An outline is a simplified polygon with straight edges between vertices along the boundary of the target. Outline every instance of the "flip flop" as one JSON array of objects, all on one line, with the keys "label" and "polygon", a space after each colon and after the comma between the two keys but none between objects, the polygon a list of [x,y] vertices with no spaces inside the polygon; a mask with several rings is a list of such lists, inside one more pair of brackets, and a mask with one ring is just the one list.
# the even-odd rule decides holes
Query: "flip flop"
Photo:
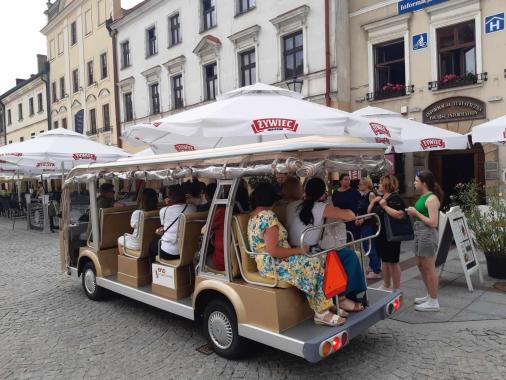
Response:
[{"label": "flip flop", "polygon": [[[342,309],[346,311],[347,312],[360,312],[364,310],[364,306],[360,303],[358,303],[348,299],[345,299],[353,303],[353,309],[348,308],[344,307],[340,304],[340,309]],[[346,302],[345,300],[344,302]]]}]

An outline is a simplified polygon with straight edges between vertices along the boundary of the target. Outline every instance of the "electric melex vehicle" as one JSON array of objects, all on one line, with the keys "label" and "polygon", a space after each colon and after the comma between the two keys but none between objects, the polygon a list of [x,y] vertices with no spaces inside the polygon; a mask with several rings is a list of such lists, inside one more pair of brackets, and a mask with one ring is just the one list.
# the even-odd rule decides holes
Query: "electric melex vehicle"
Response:
[{"label": "electric melex vehicle", "polygon": [[[381,146],[362,143],[360,139],[349,137],[320,137],[316,136],[214,149],[126,159],[111,163],[80,166],[72,170],[66,180],[62,198],[61,256],[63,269],[70,275],[81,276],[84,291],[91,300],[98,299],[107,290],[197,322],[202,325],[210,345],[221,356],[232,358],[238,357],[249,339],[304,358],[311,362],[316,362],[336,352],[372,325],[396,312],[402,303],[402,294],[398,291],[390,292],[369,288],[366,295],[368,304],[364,311],[350,314],[345,325],[337,327],[317,326],[312,319],[313,314],[302,292],[285,282],[259,276],[253,254],[249,249],[247,235],[248,214],[235,213],[234,202],[240,180],[282,172],[306,177],[356,169],[379,170],[387,166]],[[143,212],[139,228],[140,251],[126,249],[123,255],[118,255],[117,238],[130,231],[130,217],[136,206],[96,209],[96,190],[99,180],[111,180],[117,185],[120,180],[146,179],[149,186],[176,183],[191,177],[218,182],[209,212],[180,215],[178,230],[178,244],[181,258],[177,260],[164,260],[157,257],[157,262],[150,267],[147,259],[149,242],[155,238],[154,231],[160,224],[159,211]],[[225,208],[224,241],[225,271],[213,270],[209,256],[210,229],[201,237],[201,229],[206,223],[210,225],[217,208]],[[90,197],[89,225],[71,219],[71,190],[79,183],[87,183]],[[276,207],[275,211],[283,223],[286,218],[283,207]],[[91,231],[85,240],[82,235],[85,230]],[[198,264],[193,263],[198,255]]]}]

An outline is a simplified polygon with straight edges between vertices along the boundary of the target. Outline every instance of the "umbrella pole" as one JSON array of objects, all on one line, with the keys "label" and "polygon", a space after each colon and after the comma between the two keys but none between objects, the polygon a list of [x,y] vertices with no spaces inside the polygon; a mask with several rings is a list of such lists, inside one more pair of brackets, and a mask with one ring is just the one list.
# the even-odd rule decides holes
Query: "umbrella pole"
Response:
[{"label": "umbrella pole", "polygon": [[21,204],[21,184],[19,172],[18,170],[17,175],[17,180],[16,184],[17,190],[18,200],[18,204]]}]

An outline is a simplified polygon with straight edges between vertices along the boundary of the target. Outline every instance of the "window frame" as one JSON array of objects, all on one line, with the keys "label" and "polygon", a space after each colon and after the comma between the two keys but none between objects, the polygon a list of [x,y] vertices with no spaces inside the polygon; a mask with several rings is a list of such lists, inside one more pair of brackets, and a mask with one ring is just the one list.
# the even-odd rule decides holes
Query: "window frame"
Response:
[{"label": "window frame", "polygon": [[33,116],[35,114],[34,99],[35,98],[31,97],[29,99],[29,116]]},{"label": "window frame", "polygon": [[57,85],[56,81],[53,81],[51,84],[52,102],[52,103],[56,103],[58,100],[57,95]]},{"label": "window frame", "polygon": [[183,74],[179,73],[171,76],[171,86],[172,92],[173,110],[184,108],[184,93]]},{"label": "window frame", "polygon": [[[88,87],[93,85],[94,83],[95,85],[94,70],[94,62],[95,61],[91,60],[86,63],[87,73],[87,83]],[[91,67],[91,71],[90,69]]]},{"label": "window frame", "polygon": [[[180,17],[180,12],[175,12],[177,13],[174,13],[168,17],[169,33],[169,47],[170,47],[181,44],[182,42],[182,33]],[[177,39],[175,42],[174,37],[174,33],[177,33]],[[174,26],[173,20],[177,18],[177,22]]]},{"label": "window frame", "polygon": [[77,25],[76,21],[73,21],[70,25],[71,47],[77,44]]},{"label": "window frame", "polygon": [[[205,96],[205,101],[209,101],[216,100],[217,93],[218,73],[218,68],[217,61],[213,61],[203,65],[204,82]],[[212,78],[208,78],[207,75],[207,68],[211,66],[214,66],[216,71]],[[213,95],[211,98],[210,94],[211,90],[210,85],[211,82],[213,82]]]},{"label": "window frame", "polygon": [[89,131],[91,135],[96,135],[97,133],[97,125],[96,114],[96,110],[95,108],[91,108],[89,111],[89,121],[90,119],[89,127],[90,127]]},{"label": "window frame", "polygon": [[[131,91],[123,94],[124,110],[124,118],[125,122],[129,122],[134,120],[133,115],[133,104],[132,93]],[[130,100],[128,102],[127,98],[128,99]]]},{"label": "window frame", "polygon": [[8,109],[7,112],[7,126],[13,125],[12,124],[12,114],[11,109]]},{"label": "window frame", "polygon": [[109,103],[102,105],[102,112],[103,130],[104,132],[109,131],[110,131],[111,127],[110,114],[110,108]]},{"label": "window frame", "polygon": [[79,69],[77,68],[72,71],[72,85],[73,93],[75,93],[79,92]]},{"label": "window frame", "polygon": [[22,103],[18,103],[18,121],[23,121],[23,103],[21,102]]},{"label": "window frame", "polygon": [[38,113],[43,112],[44,108],[43,107],[43,94],[38,92],[37,97]]},{"label": "window frame", "polygon": [[[53,123],[53,129],[57,129],[59,128],[58,121],[59,120],[55,120]],[[35,133],[32,133],[31,137],[32,139],[35,135]]]},{"label": "window frame", "polygon": [[108,65],[107,52],[105,52],[101,54],[99,59],[100,63],[100,74],[101,80],[107,79],[109,74]]},{"label": "window frame", "polygon": [[[236,15],[240,15],[248,12],[256,8],[256,0],[241,0],[237,0],[237,10]],[[248,4],[247,5],[245,9],[243,9],[243,3],[244,1]]]},{"label": "window frame", "polygon": [[[161,113],[160,100],[160,93],[159,82],[155,82],[150,84],[149,83],[149,88],[150,110],[150,114],[152,115],[156,115]],[[156,88],[156,93],[153,92],[154,88]],[[155,94],[156,96],[156,103],[155,100]]]},{"label": "window frame", "polygon": [[[461,53],[463,49],[470,48],[474,48],[474,62],[475,70],[474,75],[478,75],[477,68],[477,54],[476,50],[477,46],[476,21],[472,19],[465,21],[461,22],[438,28],[435,29],[436,37],[435,43],[437,44],[437,57],[438,79],[440,79],[443,77],[442,68],[442,53],[454,52],[458,49]],[[468,23],[473,23],[474,31],[474,41],[472,42],[463,43],[455,45],[449,47],[441,48],[440,45],[439,33],[443,30],[452,28],[453,32],[454,44],[456,39],[458,40],[458,27]],[[462,76],[468,74],[463,72],[465,68],[463,66],[461,61],[461,67],[459,68],[460,74],[458,74]],[[451,74],[456,74],[455,72]]]},{"label": "window frame", "polygon": [[[281,36],[282,50],[282,64],[283,80],[287,80],[300,77],[304,75],[304,33],[302,29],[298,30]],[[293,56],[293,59],[295,75],[287,76],[287,56]],[[301,73],[296,72],[296,56],[299,51],[302,55]],[[300,34],[301,36],[302,45],[295,47],[296,36]],[[286,41],[291,38],[292,40],[293,47],[287,51],[286,47]]]},{"label": "window frame", "polygon": [[[217,26],[216,0],[202,0],[200,1],[201,13],[201,24],[202,22],[201,32],[204,32],[209,30]],[[212,5],[211,6],[210,8],[206,10],[204,6],[204,1],[210,1]],[[210,25],[208,25],[207,20],[207,15],[210,15]],[[214,23],[213,25],[213,21],[214,19]]]},{"label": "window frame", "polygon": [[[239,60],[239,81],[240,87],[246,86],[245,76],[247,71],[249,72],[249,76],[250,84],[257,83],[257,66],[256,47],[251,47],[253,48],[248,49],[238,52]],[[249,62],[245,67],[243,60],[246,55],[250,57]],[[251,73],[253,69],[254,71],[255,82],[251,82]],[[251,56],[255,57],[254,58],[254,63],[251,63]]]},{"label": "window frame", "polygon": [[[157,40],[156,29],[156,25],[152,25],[145,30],[146,52],[146,58],[148,58],[154,56],[158,54]],[[153,31],[154,38],[150,38],[150,32]],[[150,49],[153,48],[153,50]]]},{"label": "window frame", "polygon": [[60,94],[60,99],[64,99],[66,94],[65,91],[65,77],[63,76],[59,78]]},{"label": "window frame", "polygon": [[[382,85],[379,83],[378,72],[378,66],[385,66],[397,63],[404,62],[404,83],[400,83],[406,88],[408,85],[406,82],[406,50],[405,43],[404,39],[400,38],[396,38],[389,41],[387,41],[376,44],[373,45],[373,58],[374,72],[373,77],[374,81],[373,86],[375,92],[381,91],[382,88],[386,83]],[[382,62],[380,65],[377,61],[377,49],[398,43],[403,43],[403,58]]]},{"label": "window frame", "polygon": [[131,57],[129,39],[125,41],[121,42],[120,47],[121,45],[121,69],[123,69],[127,68],[131,66]]},{"label": "window frame", "polygon": [[62,119],[62,128],[67,129],[68,129],[67,120],[67,118],[65,117],[63,118]]}]

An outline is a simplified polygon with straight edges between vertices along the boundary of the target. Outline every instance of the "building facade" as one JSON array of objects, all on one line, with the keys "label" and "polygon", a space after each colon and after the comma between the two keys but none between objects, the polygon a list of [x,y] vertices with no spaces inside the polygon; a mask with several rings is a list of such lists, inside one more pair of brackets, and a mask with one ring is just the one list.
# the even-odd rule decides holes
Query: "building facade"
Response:
[{"label": "building facade", "polygon": [[33,75],[28,80],[16,79],[16,86],[12,88],[2,95],[0,95],[0,124],[1,130],[5,133],[2,139],[3,143],[10,144],[24,141],[48,130],[48,104],[47,99],[48,91],[48,87],[47,83],[49,78],[48,67],[45,55],[37,55],[38,73]]},{"label": "building facade", "polygon": [[96,141],[107,144],[118,144],[117,134],[115,98],[115,84],[112,40],[107,27],[107,20],[117,18],[121,13],[120,0],[56,0],[52,3],[48,2],[47,16],[48,22],[41,32],[47,37],[47,49],[50,68],[50,104],[51,128],[68,128],[87,135]]},{"label": "building facade", "polygon": [[[500,0],[439,0],[431,3],[412,0],[389,0],[380,2],[371,0],[349,0],[349,9],[351,53],[351,99],[354,110],[370,105],[402,113],[405,117],[460,133],[465,134],[474,126],[505,114],[506,82],[506,32],[504,28],[505,3]],[[457,183],[473,179],[491,186],[501,186],[500,177],[506,166],[506,150],[490,144],[475,144],[470,150],[456,151],[424,152],[401,155],[396,160],[396,171],[403,179],[406,194],[413,194],[413,179],[417,170],[426,167],[433,171],[447,194],[451,195]]]},{"label": "building facade", "polygon": [[[336,8],[341,1],[330,2],[326,18],[325,1],[291,0],[268,1],[262,0],[197,0],[189,2],[184,0],[146,0],[130,10],[125,11],[123,17],[113,23],[112,27],[116,40],[120,118],[122,130],[132,125],[155,120],[173,113],[212,101],[219,95],[239,87],[260,82],[284,87],[286,81],[296,78],[303,81],[302,94],[309,100],[337,107],[349,108],[349,104],[340,103],[339,94],[349,92],[349,86],[344,82],[343,91],[339,91],[339,76],[349,78],[346,72],[341,72],[337,64],[337,56],[338,14],[347,19],[347,13],[337,12]],[[325,26],[329,27],[328,44],[325,44]],[[328,49],[328,63],[326,59],[326,45]]]}]

